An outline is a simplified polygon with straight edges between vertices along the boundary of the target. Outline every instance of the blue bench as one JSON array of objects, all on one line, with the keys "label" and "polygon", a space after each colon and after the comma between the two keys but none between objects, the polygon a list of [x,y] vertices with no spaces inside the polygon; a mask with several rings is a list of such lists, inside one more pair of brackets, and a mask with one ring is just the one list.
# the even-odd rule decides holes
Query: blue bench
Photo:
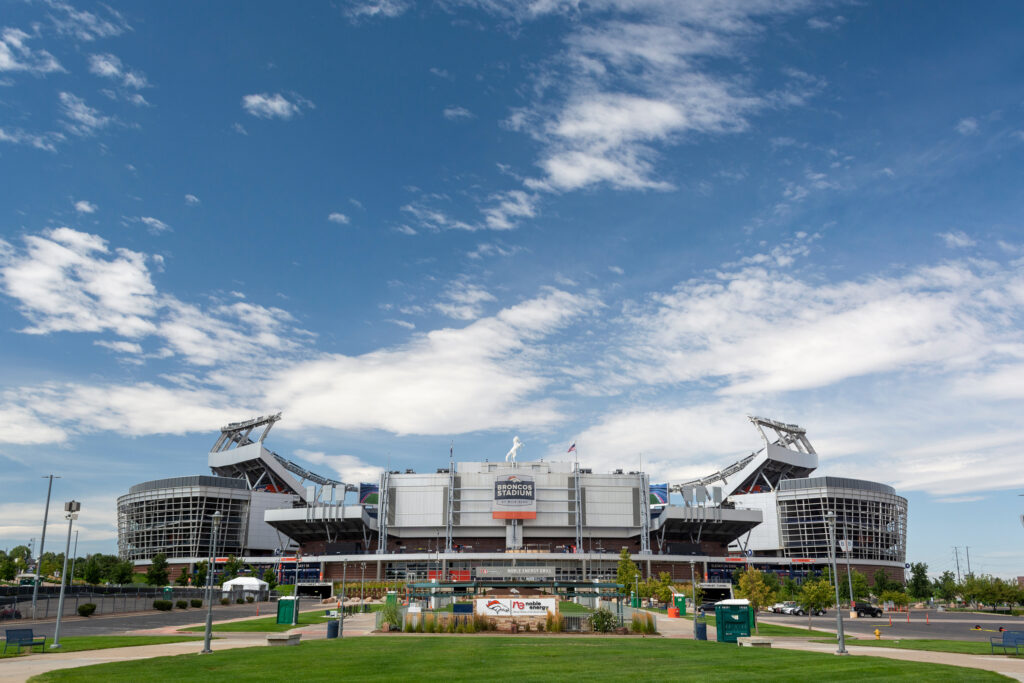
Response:
[{"label": "blue bench", "polygon": [[13,644],[17,645],[17,652],[20,653],[21,646],[28,646],[30,651],[33,646],[38,645],[42,648],[45,647],[46,636],[35,636],[32,628],[26,629],[6,629],[6,638],[4,648],[4,655],[9,646]]},{"label": "blue bench", "polygon": [[1005,655],[1007,648],[1014,648],[1016,654],[1020,654],[1019,648],[1024,645],[1024,631],[1005,631],[999,636],[990,637],[990,646],[994,655],[994,647],[1001,647]]}]

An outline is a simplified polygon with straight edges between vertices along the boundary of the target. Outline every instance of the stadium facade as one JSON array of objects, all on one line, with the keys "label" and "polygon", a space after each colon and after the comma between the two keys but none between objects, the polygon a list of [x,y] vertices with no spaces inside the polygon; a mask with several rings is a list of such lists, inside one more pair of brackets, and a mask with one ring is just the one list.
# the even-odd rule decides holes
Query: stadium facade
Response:
[{"label": "stadium facade", "polygon": [[[575,461],[519,462],[515,446],[504,460],[454,462],[429,473],[385,471],[376,483],[346,484],[313,473],[265,448],[265,437],[280,418],[279,414],[226,425],[208,457],[213,475],[138,484],[118,500],[120,555],[143,565],[161,551],[178,570],[210,556],[210,516],[218,509],[228,521],[226,534],[216,546],[217,556],[236,555],[255,565],[296,568],[304,578],[330,580],[355,571],[369,579],[426,580],[433,578],[456,579],[528,572],[558,580],[613,578],[619,553],[626,547],[647,576],[667,572],[676,580],[730,581],[734,570],[751,565],[800,580],[827,567],[833,520],[837,542],[852,542],[851,564],[870,576],[880,567],[894,580],[904,580],[907,501],[884,484],[812,475],[819,460],[803,429],[764,418],[749,418],[763,440],[762,448],[710,476],[678,484],[652,483],[647,473],[635,471],[594,472]],[[358,494],[356,502],[344,500],[350,491]]]}]

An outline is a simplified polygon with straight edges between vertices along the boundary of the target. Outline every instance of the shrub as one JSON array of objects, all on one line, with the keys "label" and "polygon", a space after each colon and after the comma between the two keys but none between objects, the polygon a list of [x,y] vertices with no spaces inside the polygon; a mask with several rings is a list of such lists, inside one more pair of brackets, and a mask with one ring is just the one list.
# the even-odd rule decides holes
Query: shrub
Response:
[{"label": "shrub", "polygon": [[153,605],[154,609],[162,611],[170,611],[172,608],[172,602],[168,600],[154,600]]},{"label": "shrub", "polygon": [[415,633],[425,633],[425,626],[424,622],[425,616],[421,616],[417,621],[415,629]]},{"label": "shrub", "polygon": [[220,604],[223,605],[229,605],[230,603],[230,599],[228,598],[221,598],[220,600]]},{"label": "shrub", "polygon": [[97,607],[94,603],[86,603],[78,606],[77,610],[79,615],[83,617],[87,617],[92,615],[95,611]]},{"label": "shrub", "polygon": [[245,604],[245,600],[241,597],[236,599],[236,604]]},{"label": "shrub", "polygon": [[245,600],[246,600],[247,603],[253,603],[255,599],[254,596],[246,596]]},{"label": "shrub", "polygon": [[175,604],[177,608],[182,609],[187,609],[188,605],[187,601],[183,599],[179,600],[177,600]]},{"label": "shrub", "polygon": [[411,633],[416,632],[411,619],[407,618],[405,623],[404,632],[407,633]]},{"label": "shrub", "polygon": [[551,612],[547,612],[545,620],[545,627],[547,631],[552,632],[554,623],[554,617]]},{"label": "shrub", "polygon": [[[607,608],[602,607],[595,611],[590,618],[591,626],[595,632],[607,633],[615,628],[617,621],[616,616]],[[634,614],[634,621],[639,615]]]},{"label": "shrub", "polygon": [[466,632],[464,624],[460,621],[456,627],[455,630],[456,633],[464,633]]},{"label": "shrub", "polygon": [[455,618],[448,618],[446,621],[446,626],[445,631],[448,633],[455,633],[456,629]]},{"label": "shrub", "polygon": [[196,599],[194,598],[190,600],[191,607],[195,608],[199,608],[202,607],[203,601],[200,599]]}]

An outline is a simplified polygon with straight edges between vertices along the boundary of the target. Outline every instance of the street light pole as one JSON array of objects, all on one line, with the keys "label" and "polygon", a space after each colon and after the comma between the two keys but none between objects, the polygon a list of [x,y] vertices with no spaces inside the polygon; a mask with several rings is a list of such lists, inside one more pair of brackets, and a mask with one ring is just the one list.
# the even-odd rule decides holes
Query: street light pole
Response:
[{"label": "street light pole", "polygon": [[844,543],[846,546],[845,551],[847,562],[847,568],[849,592],[849,601],[850,609],[853,610],[854,598],[852,586],[851,556],[852,554],[852,541],[848,540],[847,535],[847,525],[844,523]]},{"label": "street light pole", "polygon": [[68,531],[61,579],[61,583],[54,637],[54,641],[49,648],[58,650],[61,646],[60,641],[60,632],[65,592],[65,586],[67,582],[68,557],[70,550],[70,544],[73,521],[77,519],[81,504],[76,501],[70,501],[65,504],[66,517],[68,520]]},{"label": "street light pole", "polygon": [[360,565],[361,569],[360,594],[360,612],[364,611],[364,580],[366,563],[361,561]]},{"label": "street light pole", "polygon": [[842,615],[842,611],[840,605],[836,564],[836,517],[835,512],[830,510],[826,514],[826,518],[828,519],[830,532],[829,537],[829,546],[835,592],[838,645],[837,654],[849,654],[845,648],[845,639]]},{"label": "street light pole", "polygon": [[207,596],[207,614],[205,627],[204,646],[200,653],[205,654],[212,653],[211,645],[212,635],[213,582],[214,566],[214,561],[216,557],[216,547],[218,531],[221,518],[221,513],[218,509],[211,517],[211,543],[209,549],[209,560],[207,570],[207,588],[206,592]]},{"label": "street light pole", "polygon": [[72,552],[72,563],[71,570],[70,581],[73,585],[74,576],[75,564],[77,557],[77,546],[79,531],[77,528],[74,533],[75,535],[75,539],[74,548]]},{"label": "street light pole", "polygon": [[298,597],[299,574],[299,566],[300,552],[297,547],[295,557],[295,582],[293,594],[293,613],[292,626],[297,626],[297,619],[299,596]]},{"label": "street light pole", "polygon": [[341,596],[341,603],[339,607],[338,614],[339,638],[343,637],[344,610],[345,606],[346,594],[347,570],[347,561],[343,563],[343,576]]},{"label": "street light pole", "polygon": [[695,641],[697,638],[697,616],[696,593],[695,563],[692,561],[690,562],[691,574],[692,602],[693,600],[692,608],[694,629],[693,636]]},{"label": "street light pole", "polygon": [[41,561],[45,543],[46,528],[48,521],[48,513],[51,495],[53,479],[61,477],[50,474],[43,478],[49,478],[46,506],[44,512],[44,519],[39,549],[37,555],[32,601],[32,611],[33,619],[37,618],[37,605],[38,591],[40,580],[40,573]]}]

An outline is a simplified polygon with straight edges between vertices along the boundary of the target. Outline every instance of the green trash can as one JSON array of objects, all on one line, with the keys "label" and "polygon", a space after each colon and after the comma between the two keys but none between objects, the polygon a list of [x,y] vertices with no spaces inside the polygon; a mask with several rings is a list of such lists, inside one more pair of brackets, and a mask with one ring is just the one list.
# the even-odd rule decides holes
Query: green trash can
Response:
[{"label": "green trash can", "polygon": [[634,608],[641,608],[641,600],[638,594],[634,593],[631,593],[631,599],[630,606]]},{"label": "green trash can", "polygon": [[293,621],[293,614],[298,605],[298,599],[290,596],[280,597],[277,604],[278,606],[276,623],[281,624],[291,624]]},{"label": "green trash can", "polygon": [[386,597],[386,604],[391,605],[398,605],[398,597],[396,591],[388,590]]},{"label": "green trash can", "polygon": [[682,616],[686,614],[686,597],[681,594],[677,594],[673,596],[674,605],[679,611],[679,615]]},{"label": "green trash can", "polygon": [[163,589],[163,598],[166,600],[171,600],[173,597],[173,587],[169,586],[165,586]]},{"label": "green trash can", "polygon": [[716,603],[715,608],[717,635],[717,641],[736,643],[739,637],[749,637],[753,626],[753,612],[748,601],[744,599],[730,599]]}]

